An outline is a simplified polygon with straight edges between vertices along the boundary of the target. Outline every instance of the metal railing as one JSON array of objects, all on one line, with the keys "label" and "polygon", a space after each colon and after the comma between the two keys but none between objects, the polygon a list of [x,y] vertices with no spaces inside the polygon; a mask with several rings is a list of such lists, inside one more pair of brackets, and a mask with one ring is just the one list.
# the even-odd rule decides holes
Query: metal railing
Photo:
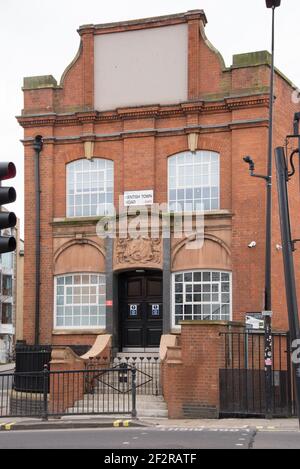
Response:
[{"label": "metal railing", "polygon": [[[124,367],[62,371],[51,371],[46,365],[43,372],[6,373],[0,375],[0,418],[26,416],[47,419],[52,416],[117,414],[128,415],[135,418],[137,414],[136,409],[136,397],[137,389],[136,378],[137,370],[133,367]],[[26,390],[18,390],[15,383],[21,379]],[[35,392],[35,389],[42,389],[42,392]]]},{"label": "metal railing", "polygon": [[116,357],[113,361],[113,365],[117,367],[122,367],[135,368],[137,371],[136,377],[137,383],[136,382],[137,392],[138,395],[150,395],[155,396],[162,395],[161,378],[160,374],[161,372],[161,366],[160,362],[159,357],[142,357]]},{"label": "metal railing", "polygon": [[162,395],[161,376],[161,365],[159,357],[147,356],[123,356],[113,358],[107,357],[103,357],[92,359],[87,363],[87,369],[91,370],[94,368],[100,369],[113,368],[129,369],[136,368],[136,389],[137,395],[157,396]]}]

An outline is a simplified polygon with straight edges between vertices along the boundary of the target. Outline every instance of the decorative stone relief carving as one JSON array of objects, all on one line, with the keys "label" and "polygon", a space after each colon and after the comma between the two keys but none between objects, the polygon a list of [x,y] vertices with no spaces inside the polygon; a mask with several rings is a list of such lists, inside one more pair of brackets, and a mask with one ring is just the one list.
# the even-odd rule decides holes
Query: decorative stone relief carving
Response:
[{"label": "decorative stone relief carving", "polygon": [[160,264],[162,256],[162,239],[152,239],[145,237],[140,237],[136,239],[130,238],[129,237],[126,239],[119,239],[117,243],[116,250],[116,260],[118,264],[126,264],[147,263],[151,263]]}]

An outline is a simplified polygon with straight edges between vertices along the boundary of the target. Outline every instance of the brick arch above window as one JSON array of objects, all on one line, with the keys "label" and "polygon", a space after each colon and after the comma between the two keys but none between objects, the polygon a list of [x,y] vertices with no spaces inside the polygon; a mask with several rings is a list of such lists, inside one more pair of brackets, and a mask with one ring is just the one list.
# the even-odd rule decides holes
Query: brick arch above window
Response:
[{"label": "brick arch above window", "polygon": [[205,234],[203,247],[196,249],[188,249],[189,244],[195,241],[195,234],[179,242],[175,247],[172,254],[172,272],[194,269],[209,269],[230,270],[232,269],[231,256],[231,252],[230,248],[225,241],[211,234]]},{"label": "brick arch above window", "polygon": [[[206,134],[201,134],[201,132],[198,136],[198,141],[196,151],[211,152],[219,153],[221,157],[221,155],[229,149],[227,148],[231,149],[231,139],[220,134],[216,134],[212,137]],[[168,141],[167,145],[166,147],[162,146],[160,152],[167,160],[171,157],[184,152],[190,152],[187,136],[185,134],[181,140]]]},{"label": "brick arch above window", "polygon": [[73,240],[66,243],[57,250],[54,256],[54,275],[58,275],[66,273],[87,272],[105,272],[105,250],[95,242],[87,239],[83,239],[81,240]]}]

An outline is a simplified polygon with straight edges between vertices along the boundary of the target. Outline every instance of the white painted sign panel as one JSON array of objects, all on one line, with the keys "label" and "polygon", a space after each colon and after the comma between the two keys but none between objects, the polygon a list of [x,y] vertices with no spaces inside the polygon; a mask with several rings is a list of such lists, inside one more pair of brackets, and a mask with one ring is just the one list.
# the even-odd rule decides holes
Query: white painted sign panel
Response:
[{"label": "white painted sign panel", "polygon": [[128,207],[129,206],[139,206],[152,205],[154,202],[154,194],[153,190],[145,190],[143,191],[133,191],[129,192],[129,191],[124,193],[124,206]]},{"label": "white painted sign panel", "polygon": [[117,108],[147,105],[163,105],[184,102],[188,100],[188,24],[183,24],[154,28],[95,35],[94,40],[95,61],[94,72],[95,94],[95,109],[101,111],[113,110]]}]

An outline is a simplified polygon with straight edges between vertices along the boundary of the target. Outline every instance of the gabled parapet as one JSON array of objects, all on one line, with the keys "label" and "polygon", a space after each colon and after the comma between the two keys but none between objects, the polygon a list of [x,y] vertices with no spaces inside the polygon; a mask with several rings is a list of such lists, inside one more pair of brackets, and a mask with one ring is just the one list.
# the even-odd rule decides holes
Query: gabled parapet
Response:
[{"label": "gabled parapet", "polygon": [[[23,88],[25,106],[22,114],[26,119],[26,127],[30,126],[30,116],[35,116],[35,122],[39,115],[62,115],[94,112],[95,116],[112,119],[112,115],[118,114],[118,119],[123,119],[124,113],[134,110],[142,117],[144,109],[160,108],[160,113],[172,106],[185,106],[199,103],[224,102],[229,99],[247,96],[268,95],[271,55],[266,50],[234,55],[232,65],[227,68],[221,54],[208,40],[205,33],[207,20],[203,10],[193,10],[185,13],[142,19],[94,25],[90,24],[82,26],[77,30],[80,36],[80,45],[76,56],[63,73],[60,83],[51,75],[25,78]],[[277,75],[283,79],[289,87],[296,88],[280,71],[276,70]],[[21,117],[18,121],[23,125]]]}]

